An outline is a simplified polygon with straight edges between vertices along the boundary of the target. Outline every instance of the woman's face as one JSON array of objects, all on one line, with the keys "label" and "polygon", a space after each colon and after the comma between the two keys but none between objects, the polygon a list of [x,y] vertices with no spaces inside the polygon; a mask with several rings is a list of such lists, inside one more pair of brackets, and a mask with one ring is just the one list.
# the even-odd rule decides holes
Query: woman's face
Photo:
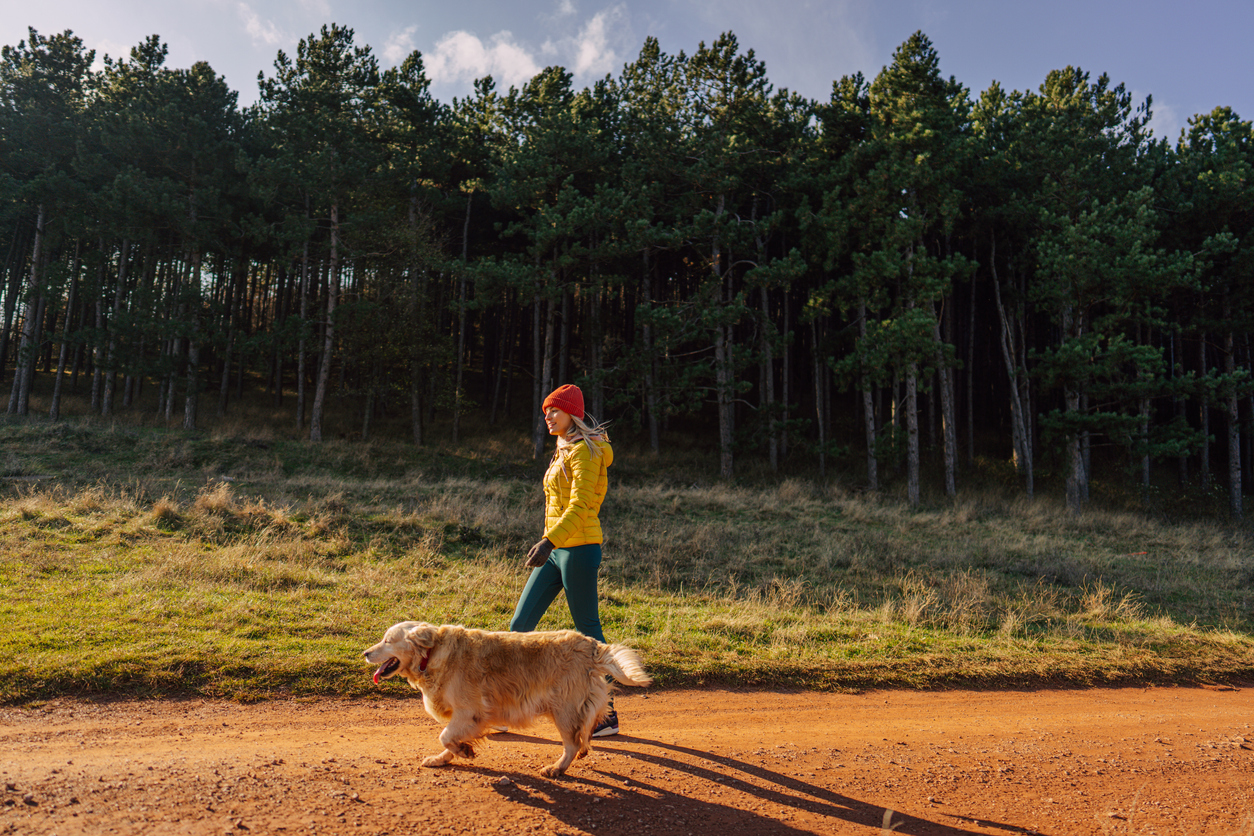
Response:
[{"label": "woman's face", "polygon": [[564,411],[556,407],[551,407],[545,413],[545,419],[548,431],[551,435],[564,436],[571,428],[573,421],[571,416]]}]

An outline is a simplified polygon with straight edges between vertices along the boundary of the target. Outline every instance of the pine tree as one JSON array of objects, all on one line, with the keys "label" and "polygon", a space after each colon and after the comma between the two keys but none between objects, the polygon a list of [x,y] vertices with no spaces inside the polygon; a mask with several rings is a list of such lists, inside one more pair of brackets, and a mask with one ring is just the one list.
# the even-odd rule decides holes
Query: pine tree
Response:
[{"label": "pine tree", "polygon": [[1213,401],[1222,404],[1227,432],[1227,473],[1229,516],[1237,521],[1243,517],[1243,476],[1240,401],[1254,393],[1250,367],[1238,361],[1239,337],[1254,331],[1254,287],[1248,279],[1254,272],[1254,129],[1229,108],[1223,107],[1192,119],[1176,150],[1177,161],[1166,188],[1174,204],[1183,208],[1170,226],[1170,234],[1177,247],[1199,256],[1199,285],[1187,324],[1205,342],[1213,335],[1223,361],[1220,369],[1202,369],[1203,404]]},{"label": "pine tree", "polygon": [[14,181],[13,196],[26,205],[34,220],[34,228],[17,365],[8,406],[9,414],[28,415],[41,315],[50,300],[44,284],[51,224],[67,207],[73,206],[82,194],[72,168],[76,144],[79,139],[94,53],[84,50],[81,40],[68,31],[46,38],[31,27],[27,39],[0,51],[0,151],[7,174]]},{"label": "pine tree", "polygon": [[323,439],[323,421],[335,348],[337,315],[343,267],[343,224],[353,190],[362,186],[379,168],[382,146],[372,127],[379,103],[380,78],[377,63],[369,47],[355,46],[353,30],[333,24],[300,41],[294,61],[280,51],[274,63],[275,77],[260,79],[262,107],[275,126],[278,152],[289,161],[284,167],[305,183],[315,212],[324,212],[329,236],[326,255],[327,279],[326,308],[316,386],[311,409],[309,439],[316,442]]},{"label": "pine tree", "polygon": [[[961,140],[968,107],[964,88],[940,77],[938,55],[923,33],[916,33],[896,51],[893,63],[879,74],[866,93],[865,137],[850,150],[843,179],[827,200],[828,222],[849,249],[850,274],[837,285],[846,305],[857,310],[860,331],[856,353],[839,365],[847,371],[861,370],[864,387],[887,384],[890,375],[903,381],[904,393],[899,411],[904,422],[908,499],[913,506],[920,501],[920,453],[917,397],[921,382],[938,372],[943,410],[946,492],[955,493],[956,444],[952,381],[953,347],[942,342],[937,314],[955,280],[969,269],[967,261],[943,246],[959,211],[960,194],[956,186],[965,149]],[[833,118],[856,119],[859,91],[852,81],[834,106]]]}]

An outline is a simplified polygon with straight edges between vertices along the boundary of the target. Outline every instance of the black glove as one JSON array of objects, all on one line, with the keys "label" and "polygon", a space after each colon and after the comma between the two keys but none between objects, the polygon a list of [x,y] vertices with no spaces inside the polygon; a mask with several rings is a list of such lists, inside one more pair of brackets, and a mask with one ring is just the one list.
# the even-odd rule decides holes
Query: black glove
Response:
[{"label": "black glove", "polygon": [[555,546],[545,538],[539,541],[528,551],[525,565],[532,568],[542,566],[547,560]]}]

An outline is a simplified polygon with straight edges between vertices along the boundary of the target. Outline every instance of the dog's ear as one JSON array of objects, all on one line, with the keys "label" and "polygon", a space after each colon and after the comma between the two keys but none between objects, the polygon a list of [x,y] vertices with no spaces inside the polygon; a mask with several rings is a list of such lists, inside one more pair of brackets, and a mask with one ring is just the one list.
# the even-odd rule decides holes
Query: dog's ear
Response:
[{"label": "dog's ear", "polygon": [[418,623],[406,631],[406,638],[414,648],[425,655],[427,651],[433,648],[436,640],[437,627],[427,623]]}]

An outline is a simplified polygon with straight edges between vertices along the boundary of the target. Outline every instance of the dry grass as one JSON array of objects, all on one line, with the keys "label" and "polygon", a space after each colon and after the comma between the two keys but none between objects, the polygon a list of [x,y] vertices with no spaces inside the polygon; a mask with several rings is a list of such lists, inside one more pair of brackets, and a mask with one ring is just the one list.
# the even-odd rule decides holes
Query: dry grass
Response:
[{"label": "dry grass", "polygon": [[[0,507],[0,603],[11,617],[0,653],[0,698],[16,701],[77,690],[186,688],[241,697],[287,692],[359,692],[367,686],[356,656],[388,623],[411,618],[504,629],[525,576],[519,558],[538,534],[543,509],[535,465],[509,459],[526,440],[477,445],[473,451],[334,441],[318,446],[239,428],[194,437],[67,426],[10,435],[21,468],[61,473],[56,480],[4,482],[9,497]],[[1047,499],[1031,502],[976,492],[918,509],[840,486],[797,478],[754,486],[683,477],[672,465],[652,478],[624,451],[603,517],[607,537],[602,575],[602,618],[608,636],[640,646],[662,683],[713,681],[836,688],[984,683],[1098,682],[1241,677],[1254,672],[1250,590],[1254,569],[1249,530],[1202,522],[1174,525],[1126,512],[1097,511],[1075,518]],[[559,601],[540,627],[570,627],[569,615]],[[93,624],[87,650],[74,625]]]}]

